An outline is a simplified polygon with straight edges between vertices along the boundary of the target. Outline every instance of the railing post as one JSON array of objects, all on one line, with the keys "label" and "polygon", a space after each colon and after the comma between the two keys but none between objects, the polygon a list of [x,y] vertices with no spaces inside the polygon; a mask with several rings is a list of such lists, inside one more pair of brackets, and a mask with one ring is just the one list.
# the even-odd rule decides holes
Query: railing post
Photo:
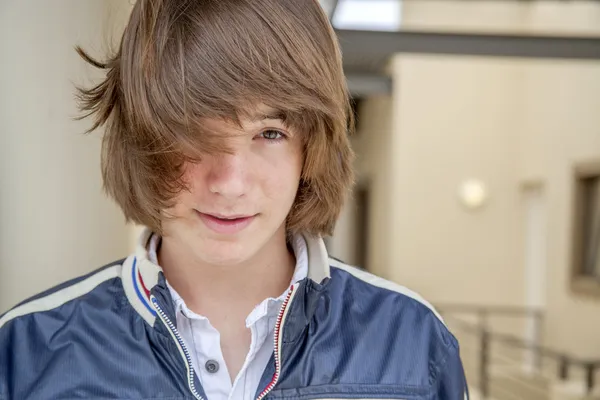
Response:
[{"label": "railing post", "polygon": [[542,314],[539,310],[535,310],[533,314],[533,333],[534,343],[536,347],[533,350],[533,366],[535,372],[540,372],[542,368],[542,360],[541,353],[539,347],[542,341],[542,325],[543,323],[542,318]]},{"label": "railing post", "polygon": [[568,380],[569,372],[569,361],[566,356],[562,356],[560,360],[559,371],[559,378],[564,381]]},{"label": "railing post", "polygon": [[480,309],[478,312],[478,323],[481,330],[483,330],[487,331],[488,327],[488,311],[485,309]]},{"label": "railing post", "polygon": [[484,328],[480,330],[480,362],[479,381],[481,393],[481,398],[484,400],[489,398],[489,355],[490,341],[488,329]]},{"label": "railing post", "polygon": [[591,394],[593,389],[594,389],[594,384],[596,368],[598,365],[594,363],[589,363],[585,365],[586,375],[586,386],[587,394],[589,395]]}]

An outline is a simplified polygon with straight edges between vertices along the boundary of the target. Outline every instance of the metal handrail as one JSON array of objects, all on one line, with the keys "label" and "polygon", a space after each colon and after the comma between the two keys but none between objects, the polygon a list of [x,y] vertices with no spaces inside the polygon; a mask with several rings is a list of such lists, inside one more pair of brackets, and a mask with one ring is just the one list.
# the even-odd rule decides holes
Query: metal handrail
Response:
[{"label": "metal handrail", "polygon": [[492,332],[487,325],[487,318],[491,315],[526,317],[534,317],[535,324],[540,325],[544,314],[542,310],[509,306],[487,306],[450,304],[437,307],[441,314],[448,320],[447,314],[473,314],[479,316],[478,322],[474,323],[455,318],[451,318],[453,324],[465,332],[473,333],[479,336],[479,348],[480,352],[479,363],[479,383],[481,394],[484,399],[488,398],[490,390],[489,382],[490,346],[492,342],[501,343],[516,348],[532,351],[536,357],[536,365],[539,369],[542,357],[556,361],[559,365],[558,378],[563,381],[568,379],[570,369],[576,367],[582,368],[585,372],[587,393],[591,393],[594,389],[596,372],[600,370],[600,359],[585,359],[542,345],[535,341],[527,340],[507,333]]},{"label": "metal handrail", "polygon": [[[503,333],[488,332],[490,339],[500,343],[526,350],[533,350],[539,352],[543,357],[561,360],[565,358],[569,359],[574,364],[586,365],[590,363],[596,363],[600,364],[600,359],[585,359],[568,354],[568,353],[553,349],[546,346],[540,345],[532,341],[525,340],[514,335]],[[462,330],[474,333],[480,333],[484,330],[487,330],[471,323],[453,318],[452,320],[455,325],[460,325]]]}]

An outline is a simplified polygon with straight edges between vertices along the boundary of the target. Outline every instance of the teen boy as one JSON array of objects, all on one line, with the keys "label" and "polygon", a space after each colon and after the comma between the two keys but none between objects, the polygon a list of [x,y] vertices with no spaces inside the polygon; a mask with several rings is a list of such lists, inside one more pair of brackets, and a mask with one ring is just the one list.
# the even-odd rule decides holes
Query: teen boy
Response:
[{"label": "teen boy", "polygon": [[329,258],[321,237],[331,233],[352,179],[348,131],[352,121],[338,44],[331,26],[316,0],[137,0],[116,55],[101,63],[79,51],[89,63],[106,70],[106,79],[93,88],[80,90],[82,109],[96,120],[92,129],[104,126],[102,169],[106,189],[130,221],[148,226],[134,255],[60,286],[21,304],[0,318],[0,399],[345,399],[465,399],[466,384],[456,341],[433,309],[412,292]]}]

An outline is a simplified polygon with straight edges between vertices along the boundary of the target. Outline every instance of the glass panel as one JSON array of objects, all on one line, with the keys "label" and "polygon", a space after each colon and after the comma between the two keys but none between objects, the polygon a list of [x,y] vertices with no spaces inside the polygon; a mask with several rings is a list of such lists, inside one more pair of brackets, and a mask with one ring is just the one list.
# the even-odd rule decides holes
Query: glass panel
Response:
[{"label": "glass panel", "polygon": [[586,250],[584,256],[584,271],[585,275],[595,277],[600,277],[600,259],[599,255],[600,239],[600,177],[593,177],[585,180],[585,208],[584,233]]},{"label": "glass panel", "polygon": [[341,29],[364,30],[389,31],[399,31],[401,24],[401,0],[339,0],[337,8],[332,21],[335,28]]},{"label": "glass panel", "polygon": [[335,0],[319,0],[319,2],[321,6],[325,11],[330,18],[331,18],[331,13],[332,13],[335,2]]}]

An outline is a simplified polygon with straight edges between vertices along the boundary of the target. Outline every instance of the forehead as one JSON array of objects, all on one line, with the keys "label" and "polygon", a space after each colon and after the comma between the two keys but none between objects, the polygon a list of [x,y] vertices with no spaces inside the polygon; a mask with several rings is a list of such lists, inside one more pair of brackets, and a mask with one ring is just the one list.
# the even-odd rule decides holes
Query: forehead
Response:
[{"label": "forehead", "polygon": [[215,133],[223,133],[237,130],[242,132],[246,129],[262,125],[267,122],[272,123],[282,123],[286,120],[285,113],[281,110],[276,109],[263,104],[244,109],[237,113],[237,120],[233,120],[220,117],[208,117],[202,118],[201,122],[204,128]]},{"label": "forehead", "polygon": [[264,104],[260,104],[254,107],[247,112],[247,115],[241,115],[240,118],[250,122],[257,122],[265,120],[285,120],[285,113],[281,110],[279,110]]}]

